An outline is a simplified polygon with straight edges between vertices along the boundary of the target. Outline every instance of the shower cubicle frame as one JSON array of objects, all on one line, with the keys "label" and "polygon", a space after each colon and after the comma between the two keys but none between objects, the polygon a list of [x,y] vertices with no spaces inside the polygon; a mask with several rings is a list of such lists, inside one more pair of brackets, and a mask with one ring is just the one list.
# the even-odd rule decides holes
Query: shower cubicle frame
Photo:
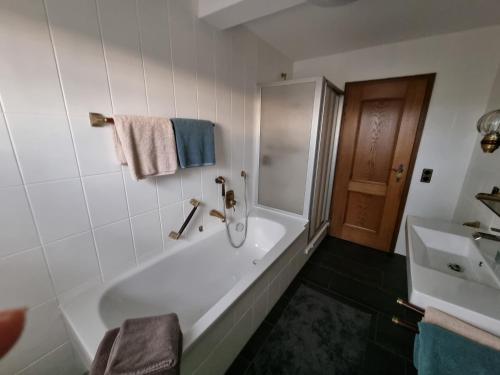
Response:
[{"label": "shower cubicle frame", "polygon": [[[277,212],[304,218],[311,224],[311,212],[313,204],[313,198],[314,188],[313,183],[316,177],[316,170],[320,141],[320,125],[322,123],[325,112],[324,100],[327,87],[331,88],[338,97],[338,102],[334,114],[333,125],[335,128],[331,135],[331,139],[326,143],[330,149],[328,153],[329,157],[327,170],[328,175],[326,179],[327,183],[327,187],[325,192],[326,198],[325,208],[322,213],[326,220],[319,230],[314,232],[309,224],[309,242],[315,247],[324,236],[330,224],[329,216],[335,169],[342,111],[343,105],[343,98],[344,92],[338,88],[324,77],[312,77],[259,84],[258,115],[258,123],[256,128],[254,164],[253,195],[252,199],[256,207],[260,207],[272,210]],[[302,83],[315,83],[315,88],[309,146],[307,169],[305,185],[304,202],[302,215],[259,204],[260,155],[261,127],[261,100],[263,88],[289,85]]]}]

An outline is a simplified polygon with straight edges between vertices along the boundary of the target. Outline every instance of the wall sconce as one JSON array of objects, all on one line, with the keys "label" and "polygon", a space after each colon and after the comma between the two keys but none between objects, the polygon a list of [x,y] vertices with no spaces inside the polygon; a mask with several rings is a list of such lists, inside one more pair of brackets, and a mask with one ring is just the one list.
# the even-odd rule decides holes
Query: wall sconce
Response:
[{"label": "wall sconce", "polygon": [[477,128],[478,132],[482,134],[483,138],[481,141],[481,147],[484,153],[493,153],[500,145],[500,110],[495,110],[485,114],[478,120],[477,124]]}]

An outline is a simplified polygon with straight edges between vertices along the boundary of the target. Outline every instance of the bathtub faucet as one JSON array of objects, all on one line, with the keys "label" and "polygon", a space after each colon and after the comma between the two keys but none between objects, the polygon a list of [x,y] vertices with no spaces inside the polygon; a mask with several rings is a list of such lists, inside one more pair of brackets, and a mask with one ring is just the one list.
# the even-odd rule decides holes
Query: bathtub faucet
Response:
[{"label": "bathtub faucet", "polygon": [[222,222],[225,222],[226,220],[225,215],[220,212],[220,211],[213,209],[209,212],[209,215],[215,217],[219,219],[221,219]]}]

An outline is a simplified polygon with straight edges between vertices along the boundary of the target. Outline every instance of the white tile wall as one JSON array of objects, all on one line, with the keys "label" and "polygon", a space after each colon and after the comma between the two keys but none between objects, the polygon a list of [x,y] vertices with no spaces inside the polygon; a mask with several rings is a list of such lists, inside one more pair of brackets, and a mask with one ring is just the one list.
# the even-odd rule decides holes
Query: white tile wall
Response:
[{"label": "white tile wall", "polygon": [[[46,4],[57,58],[68,111],[73,116],[83,116],[88,119],[88,113],[90,107],[94,112],[107,113],[111,112],[111,103],[107,81],[106,69],[96,13],[96,0],[46,0]],[[88,120],[84,122],[88,130]]]},{"label": "white tile wall", "polygon": [[168,4],[162,0],[151,0],[138,2],[139,12],[139,19],[141,35],[141,43],[149,111],[151,115],[158,116],[166,116],[171,117],[175,115],[175,105],[173,79],[171,50],[170,39],[170,29],[168,21]]},{"label": "white tile wall", "polygon": [[43,1],[21,0],[8,0],[2,2],[0,16],[0,24],[2,28],[0,35],[0,53],[3,57],[0,61],[0,83],[3,106],[5,112],[33,113],[40,114],[64,113],[64,106],[50,39]]},{"label": "white tile wall", "polygon": [[92,225],[96,227],[115,222],[128,216],[126,197],[122,173],[115,173],[84,177],[83,183],[88,204]]},{"label": "white tile wall", "polygon": [[133,240],[131,233],[130,222],[129,219],[105,226],[95,230],[95,237],[102,271],[104,280],[108,280],[131,268],[135,265],[136,261]]},{"label": "white tile wall", "polygon": [[76,152],[82,176],[101,174],[113,172],[117,172],[121,170],[120,164],[116,157],[113,140],[113,129],[110,127],[94,128],[89,126],[89,120],[88,116],[71,116],[71,127],[74,138]]},{"label": "white tile wall", "polygon": [[132,231],[136,247],[137,257],[142,259],[152,253],[158,253],[162,251],[163,247],[163,242],[162,235],[159,212],[155,210],[148,213],[142,214],[131,218],[132,227]]},{"label": "white tile wall", "polygon": [[[168,238],[168,233],[179,228],[190,209],[189,199],[196,197],[204,202],[184,238],[196,239],[198,225],[220,225],[219,221],[207,215],[210,208],[220,208],[220,188],[213,183],[216,175],[236,176],[243,164],[250,171],[253,159],[248,152],[255,124],[254,109],[257,78],[291,71],[291,61],[266,45],[265,64],[272,57],[273,66],[262,69],[257,51],[263,42],[245,30],[218,31],[199,21],[184,9],[185,2],[180,0],[7,0],[0,3],[0,215],[0,296],[0,307],[29,306],[28,324],[19,345],[0,363],[0,374],[33,374],[76,373],[68,340],[58,309],[58,300],[85,285],[109,279],[153,255],[171,248],[176,242]],[[128,169],[120,166],[115,157],[111,127],[91,128],[88,121],[89,111],[98,112],[197,117],[216,121],[217,166],[183,171],[175,175],[137,182],[129,177]]]},{"label": "white tile wall", "polygon": [[181,178],[177,178],[169,176],[161,176],[157,178],[158,189],[159,203],[161,207],[166,206],[179,201],[182,200],[182,191]]},{"label": "white tile wall", "polygon": [[147,99],[145,93],[145,86],[140,47],[140,39],[135,0],[99,0],[100,23],[108,71],[108,77],[111,89],[112,102],[115,113],[122,113],[143,114],[147,113]]},{"label": "white tile wall", "polygon": [[188,199],[194,197],[201,196],[201,168],[190,168],[188,169],[181,170],[177,173],[181,176],[182,190],[182,199]]},{"label": "white tile wall", "polygon": [[[130,211],[130,215],[135,215],[155,209],[158,209],[158,197],[157,192],[156,179],[147,179],[138,183],[132,178],[127,168],[124,172],[124,179],[128,203]],[[173,178],[167,177],[165,179],[171,179]]]},{"label": "white tile wall", "polygon": [[29,207],[24,188],[21,186],[16,187],[0,188],[0,228],[3,228],[0,232],[0,256],[4,256],[19,251],[34,247],[40,243]]},{"label": "white tile wall", "polygon": [[21,171],[26,182],[31,183],[78,176],[78,171],[75,154],[68,123],[65,115],[47,115],[13,114],[7,113],[7,123],[11,133],[15,149],[20,162]]},{"label": "white tile wall", "polygon": [[91,232],[85,232],[85,233],[70,237],[50,244],[46,246],[47,259],[53,279],[56,293],[61,293],[70,290],[91,280],[99,278],[100,274],[93,238]]},{"label": "white tile wall", "polygon": [[66,180],[36,184],[27,186],[27,190],[39,231],[43,243],[47,243],[67,236],[85,231],[89,229],[90,225],[81,183],[79,178]]},{"label": "white tile wall", "polygon": [[196,69],[195,36],[195,31],[194,16],[187,11],[182,3],[182,0],[174,0],[169,2],[169,24],[172,35],[177,36],[171,39],[171,43],[173,62],[173,73],[176,115],[180,117],[196,118],[198,113],[197,106],[197,97],[196,74],[192,74]]},{"label": "white tile wall", "polygon": [[54,297],[54,294],[48,270],[45,264],[41,248],[35,248],[15,255],[4,258],[0,266],[0,289],[1,293],[0,308],[7,308],[13,306],[21,306],[32,307],[44,302]]},{"label": "white tile wall", "polygon": [[2,177],[0,181],[0,187],[19,185],[22,183],[13,151],[11,145],[3,114],[0,114],[0,174]]}]

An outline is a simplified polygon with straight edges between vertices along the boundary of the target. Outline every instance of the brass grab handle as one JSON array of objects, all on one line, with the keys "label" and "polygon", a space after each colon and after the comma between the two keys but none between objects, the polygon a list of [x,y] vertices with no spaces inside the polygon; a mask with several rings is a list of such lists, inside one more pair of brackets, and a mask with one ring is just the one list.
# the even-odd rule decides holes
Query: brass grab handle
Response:
[{"label": "brass grab handle", "polygon": [[190,200],[190,204],[194,206],[193,207],[186,219],[183,223],[179,231],[180,232],[171,231],[169,234],[169,238],[173,239],[174,240],[178,240],[192,218],[200,203],[199,201],[194,198]]}]

